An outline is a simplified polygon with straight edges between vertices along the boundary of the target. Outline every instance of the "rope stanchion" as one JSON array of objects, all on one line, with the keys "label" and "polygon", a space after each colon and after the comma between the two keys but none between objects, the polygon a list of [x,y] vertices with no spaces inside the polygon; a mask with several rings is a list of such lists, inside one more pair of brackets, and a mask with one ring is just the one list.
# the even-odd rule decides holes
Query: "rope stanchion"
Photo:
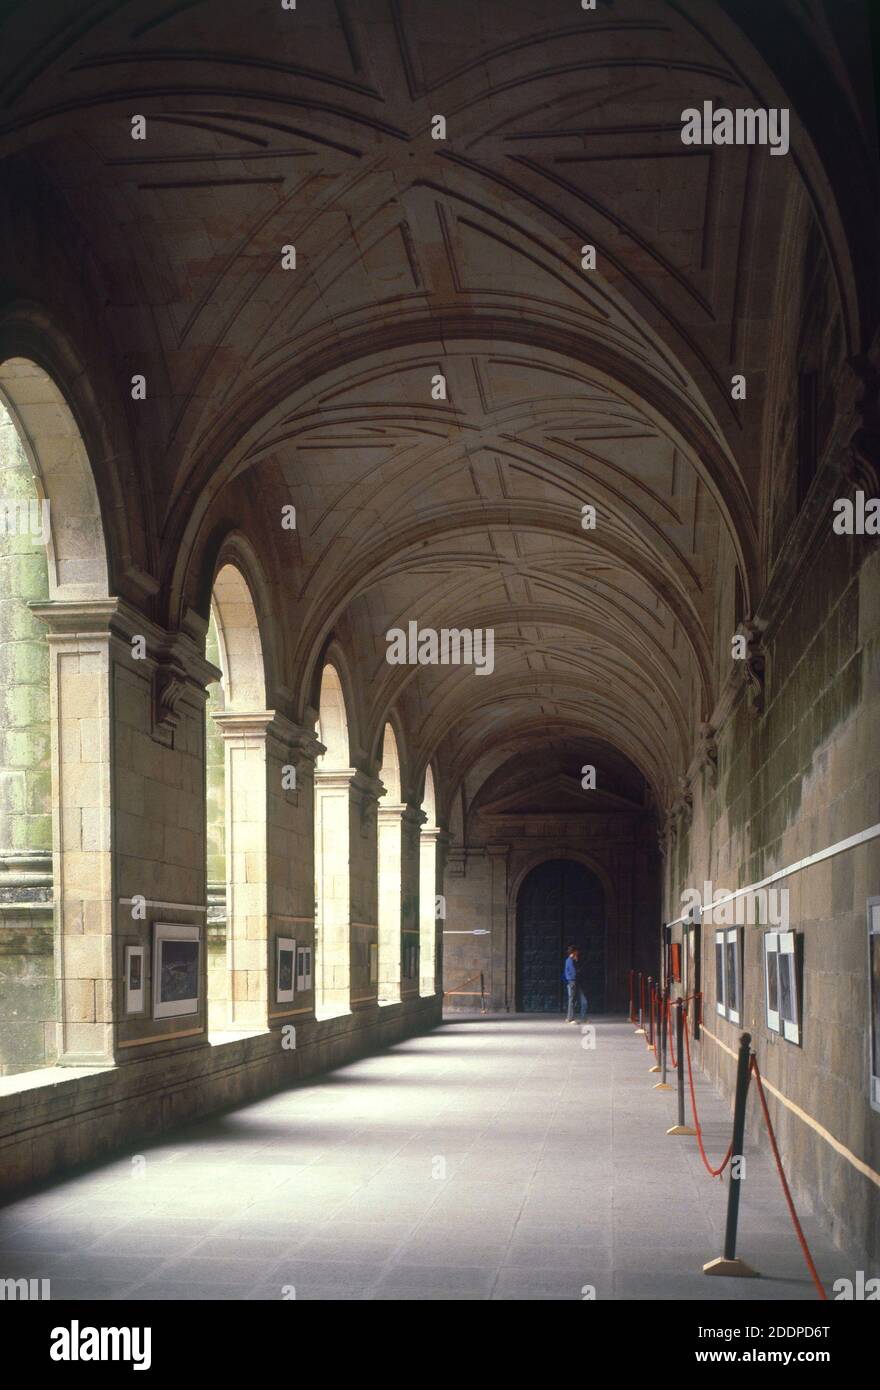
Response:
[{"label": "rope stanchion", "polygon": [[651,1043],[654,1055],[654,1060],[649,1067],[649,1073],[656,1073],[660,1072],[658,1045],[662,1024],[662,993],[655,984],[653,1000],[653,1006],[654,1024]]},{"label": "rope stanchion", "polygon": [[629,970],[629,1020],[631,1024],[636,1024],[636,1017],[634,1003],[634,970]]},{"label": "rope stanchion", "polygon": [[654,1022],[654,984],[653,977],[648,976],[647,981],[647,1001],[648,1007],[645,1021],[646,1023],[646,1045],[649,1050],[653,1047]]},{"label": "rope stanchion", "polygon": [[667,1136],[696,1136],[697,1130],[687,1124],[685,1118],[685,1103],[683,1053],[684,1049],[683,1039],[685,1028],[685,1012],[683,1000],[678,1000],[675,1007],[676,1017],[676,1034],[678,1046],[679,1063],[677,1071],[677,1088],[678,1116],[677,1123],[667,1130]]},{"label": "rope stanchion", "polygon": [[638,1018],[638,1026],[636,1030],[636,1035],[643,1035],[645,1031],[644,1023],[645,1009],[644,975],[639,971],[639,982],[638,995],[639,999]]},{"label": "rope stanchion", "polygon": [[754,1075],[759,1099],[772,1150],[788,1207],[803,1255],[819,1297],[822,1301],[827,1301],[827,1295],[819,1277],[796,1212],[782,1164],[772,1125],[756,1057],[751,1055],[751,1070]]},{"label": "rope stanchion", "polygon": [[678,1063],[673,1042],[672,1021],[672,1016],[667,1004],[668,1045],[670,1057],[670,1064],[673,1069],[678,1069]]},{"label": "rope stanchion", "polygon": [[669,990],[668,985],[661,993],[661,1010],[659,1040],[660,1052],[659,1063],[660,1081],[656,1083],[654,1089],[660,1091],[668,1091],[672,1089],[667,1080],[667,1025],[670,1017],[669,1008]]},{"label": "rope stanchion", "polygon": [[709,1174],[714,1177],[721,1177],[734,1151],[733,1139],[720,1166],[716,1169],[712,1167],[705,1152],[696,1104],[691,1058],[687,1027],[683,1033],[688,1074],[692,1111],[700,1155]]},{"label": "rope stanchion", "polygon": [[740,1161],[731,1165],[728,1188],[728,1203],[723,1255],[703,1265],[703,1274],[733,1277],[756,1277],[756,1271],[736,1256],[738,1218],[741,1184],[744,1178],[744,1168],[741,1161],[743,1156],[746,1106],[749,1082],[751,1073],[750,1060],[751,1035],[744,1032],[741,1036],[738,1056],[733,1131],[731,1146],[728,1157],[734,1152]]}]

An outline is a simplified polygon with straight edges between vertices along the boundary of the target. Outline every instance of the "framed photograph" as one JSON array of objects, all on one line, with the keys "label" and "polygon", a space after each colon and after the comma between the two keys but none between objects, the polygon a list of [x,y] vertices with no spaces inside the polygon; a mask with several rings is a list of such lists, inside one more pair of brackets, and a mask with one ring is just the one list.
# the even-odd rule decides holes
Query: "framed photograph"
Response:
[{"label": "framed photograph", "polygon": [[276,940],[276,1003],[283,1003],[292,1002],[295,996],[295,980],[296,940],[278,936]]},{"label": "framed photograph", "polygon": [[737,1025],[741,1024],[742,1002],[741,952],[740,930],[736,927],[725,930],[725,995],[728,1020]]},{"label": "framed photograph", "polygon": [[767,932],[764,937],[765,988],[766,1021],[769,1030],[781,1034],[787,1041],[800,1044],[800,1010],[796,937],[795,932]]},{"label": "framed photograph", "polygon": [[742,1017],[742,945],[740,928],[734,927],[716,930],[715,937],[716,984],[716,1011],[738,1026]]},{"label": "framed photograph", "polygon": [[373,984],[378,982],[378,943],[372,941],[369,945],[369,983]]},{"label": "framed photograph", "polygon": [[868,1033],[869,1061],[869,1091],[870,1103],[873,1109],[880,1110],[880,897],[873,897],[868,900],[867,910],[868,924],[868,983],[869,1022]]},{"label": "framed photograph", "polygon": [[199,1007],[200,931],[199,926],[163,923],[154,923],[153,985],[153,1018],[172,1017],[196,1013]]},{"label": "framed photograph", "polygon": [[145,1010],[145,946],[136,944],[124,946],[124,971],[125,985],[124,1008],[126,1014],[141,1014]]},{"label": "framed photograph", "polygon": [[716,1012],[722,1016],[726,1016],[725,987],[724,971],[725,967],[725,944],[724,940],[725,934],[723,930],[716,930],[715,935],[715,973],[716,995]]},{"label": "framed photograph", "polygon": [[678,942],[672,942],[670,948],[670,977],[672,982],[681,983],[682,979],[682,955],[681,944]]},{"label": "framed photograph", "polygon": [[302,991],[308,991],[312,989],[312,947],[301,947],[296,949],[296,989]]},{"label": "framed photograph", "polygon": [[[682,963],[682,995],[687,998],[699,995],[701,988],[701,919],[698,909],[692,909],[683,928]],[[698,1039],[700,1035],[700,1019],[702,1007],[702,1000],[695,997],[689,1007],[692,1024],[693,1038]]]},{"label": "framed photograph", "polygon": [[800,1044],[800,1011],[799,1006],[795,932],[784,932],[779,934],[779,945],[778,962],[780,1014],[783,1035],[787,1041]]},{"label": "framed photograph", "polygon": [[765,990],[765,1009],[767,1026],[769,1030],[777,1033],[781,1032],[780,1021],[779,988],[779,933],[769,932],[764,935]]}]

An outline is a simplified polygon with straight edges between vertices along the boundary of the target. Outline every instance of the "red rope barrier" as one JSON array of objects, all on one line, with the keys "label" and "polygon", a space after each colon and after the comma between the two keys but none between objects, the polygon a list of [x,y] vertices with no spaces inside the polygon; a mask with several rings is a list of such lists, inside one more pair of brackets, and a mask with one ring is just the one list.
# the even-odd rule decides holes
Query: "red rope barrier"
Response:
[{"label": "red rope barrier", "polygon": [[724,1159],[719,1168],[714,1169],[710,1164],[703,1145],[701,1127],[699,1122],[696,1103],[687,1025],[683,1031],[685,1043],[692,1110],[697,1136],[700,1155],[708,1172],[714,1177],[720,1178],[732,1156],[733,1145],[731,1141]]},{"label": "red rope barrier", "polygon": [[817,1272],[797,1215],[783,1168],[767,1106],[766,1099],[756,1058],[754,1053],[751,1058],[751,1069],[754,1074],[760,1103],[772,1150],[788,1207],[804,1257],[820,1299],[827,1302],[827,1296]]}]

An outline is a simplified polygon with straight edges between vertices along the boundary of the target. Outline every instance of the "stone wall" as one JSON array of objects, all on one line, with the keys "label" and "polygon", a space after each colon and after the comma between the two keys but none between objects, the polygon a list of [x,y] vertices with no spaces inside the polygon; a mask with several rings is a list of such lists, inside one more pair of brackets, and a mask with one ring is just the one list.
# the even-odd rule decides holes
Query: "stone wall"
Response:
[{"label": "stone wall", "polygon": [[[679,889],[702,888],[705,879],[730,890],[749,884],[880,823],[880,552],[866,540],[834,536],[826,526],[767,639],[765,713],[751,712],[744,692],[718,736],[718,786],[713,788],[705,770],[695,778],[692,822],[681,822],[672,857],[673,906]],[[778,886],[788,888],[790,922],[803,950],[801,1045],[788,1042],[766,1026],[762,924],[744,926],[744,1028],[751,1034],[761,1073],[789,1104],[770,1094],[769,1105],[784,1161],[800,1202],[812,1207],[834,1233],[875,1257],[880,1249],[880,1205],[876,1183],[864,1169],[880,1170],[880,1115],[870,1108],[868,1092],[868,995],[866,899],[880,892],[880,842],[876,839],[797,872]],[[738,1037],[742,1030],[715,1013],[714,929],[705,926],[702,940],[705,1037],[700,1054],[703,1066],[732,1098]],[[755,1099],[750,1102],[750,1127],[757,1136],[762,1124]]]}]

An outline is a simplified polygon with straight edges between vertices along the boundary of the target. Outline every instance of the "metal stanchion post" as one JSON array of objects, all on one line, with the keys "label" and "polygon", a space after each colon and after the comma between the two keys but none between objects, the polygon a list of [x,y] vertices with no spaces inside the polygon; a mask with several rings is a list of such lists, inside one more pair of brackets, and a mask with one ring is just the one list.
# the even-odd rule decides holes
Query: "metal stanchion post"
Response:
[{"label": "metal stanchion post", "polygon": [[667,1135],[673,1136],[680,1135],[696,1136],[696,1129],[686,1124],[685,1119],[685,1106],[684,1075],[686,1067],[684,1052],[684,1013],[682,1001],[678,1000],[675,1007],[676,1021],[677,1076],[678,1104],[678,1122],[667,1131]]},{"label": "metal stanchion post", "polygon": [[703,1272],[707,1274],[740,1277],[757,1277],[756,1271],[736,1256],[737,1231],[740,1193],[740,1185],[743,1179],[741,1168],[743,1151],[746,1105],[751,1068],[750,1053],[751,1036],[744,1032],[740,1039],[737,1074],[731,1158],[728,1193],[728,1205],[723,1255],[703,1265]]},{"label": "metal stanchion post", "polygon": [[648,976],[647,981],[647,1011],[645,1020],[646,1030],[646,1041],[648,1048],[652,1047],[653,1043],[654,1014],[653,1010],[654,996],[654,988],[653,977]]},{"label": "metal stanchion post", "polygon": [[644,1025],[644,977],[641,971],[639,973],[638,998],[639,998],[638,1019],[638,1026],[636,1030],[636,1034],[644,1034],[645,1030]]},{"label": "metal stanchion post", "polygon": [[660,1049],[660,1064],[658,1069],[661,1075],[660,1081],[655,1085],[654,1089],[665,1091],[672,1090],[667,1081],[667,1042],[669,1007],[669,990],[668,986],[661,992],[660,1001],[659,1041]]}]

